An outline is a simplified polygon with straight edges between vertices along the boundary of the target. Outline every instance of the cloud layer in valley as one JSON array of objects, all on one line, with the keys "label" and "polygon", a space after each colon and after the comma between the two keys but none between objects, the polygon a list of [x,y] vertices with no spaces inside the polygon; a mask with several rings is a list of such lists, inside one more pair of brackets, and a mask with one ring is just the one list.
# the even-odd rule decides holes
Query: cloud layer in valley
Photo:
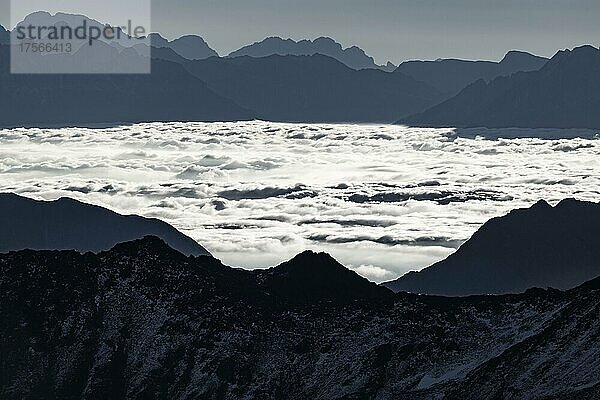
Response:
[{"label": "cloud layer in valley", "polygon": [[[527,206],[543,198],[553,203],[568,196],[597,202],[600,198],[600,142],[593,132],[541,132],[546,139],[531,138],[536,133],[507,131],[505,140],[501,132],[471,131],[463,137],[450,129],[416,129],[399,126],[278,124],[258,121],[243,123],[160,123],[96,129],[22,129],[0,130],[0,189],[39,199],[55,199],[64,195],[122,212],[162,218],[195,239],[227,264],[252,268],[270,267],[306,249],[327,251],[359,273],[375,281],[391,280],[407,271],[424,267],[450,254],[485,221],[516,207]],[[488,135],[494,140],[487,140],[478,135]],[[558,135],[566,139],[549,139]]]}]

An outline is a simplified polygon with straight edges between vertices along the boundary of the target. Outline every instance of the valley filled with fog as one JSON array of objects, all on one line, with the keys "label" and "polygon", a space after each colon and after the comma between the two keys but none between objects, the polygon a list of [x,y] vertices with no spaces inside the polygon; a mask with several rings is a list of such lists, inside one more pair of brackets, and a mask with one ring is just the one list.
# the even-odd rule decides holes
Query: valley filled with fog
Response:
[{"label": "valley filled with fog", "polygon": [[446,257],[489,219],[546,198],[551,204],[568,197],[594,201],[600,200],[600,141],[597,133],[591,131],[455,129],[429,129],[387,125],[295,124],[254,121],[235,123],[152,123],[106,128],[0,129],[0,190],[38,199],[52,200],[64,196],[107,207],[117,212],[160,218],[195,239],[226,264],[248,268],[261,268],[275,265],[306,249],[329,252],[344,264],[370,279],[379,282],[396,278],[409,270],[419,269]]}]

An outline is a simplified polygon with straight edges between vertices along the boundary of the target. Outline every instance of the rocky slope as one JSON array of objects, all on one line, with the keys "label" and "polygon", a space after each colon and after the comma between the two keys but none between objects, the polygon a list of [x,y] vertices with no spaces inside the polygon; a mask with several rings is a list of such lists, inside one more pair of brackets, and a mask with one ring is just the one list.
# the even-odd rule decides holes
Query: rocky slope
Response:
[{"label": "rocky slope", "polygon": [[519,399],[591,399],[600,397],[600,281],[596,280],[571,291],[531,290],[524,294],[496,297],[446,298],[397,294],[366,282],[325,255],[306,253],[284,265],[261,273],[232,269],[209,257],[186,257],[150,236],[97,255],[71,252],[25,251],[0,255],[0,396],[5,399],[154,398],[189,399],[458,399],[504,398]]}]

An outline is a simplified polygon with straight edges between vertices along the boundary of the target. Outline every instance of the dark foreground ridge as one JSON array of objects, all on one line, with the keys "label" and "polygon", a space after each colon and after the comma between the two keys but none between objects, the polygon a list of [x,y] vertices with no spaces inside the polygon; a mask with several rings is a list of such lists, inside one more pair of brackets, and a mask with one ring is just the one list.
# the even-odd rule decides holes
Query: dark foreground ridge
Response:
[{"label": "dark foreground ridge", "polygon": [[0,194],[0,252],[4,252],[24,249],[43,250],[72,250],[96,252],[109,249],[118,243],[143,237],[149,235],[155,235],[166,241],[170,246],[187,255],[209,255],[208,251],[191,238],[181,233],[170,225],[157,219],[151,219],[133,215],[125,216],[101,207],[83,203],[68,197],[49,202],[36,200],[12,194]]},{"label": "dark foreground ridge", "polygon": [[132,399],[162,398],[177,399],[397,399],[470,399],[493,398],[530,399],[596,399],[600,394],[600,347],[596,344],[600,329],[600,280],[592,281],[572,291],[531,290],[524,294],[496,297],[444,298],[399,294],[375,286],[347,270],[327,255],[307,252],[272,270],[256,272],[228,268],[212,257],[186,257],[152,236],[98,254],[67,251],[23,251],[0,255],[0,393],[2,399],[64,399],[97,398]]},{"label": "dark foreground ridge", "polygon": [[492,219],[481,227],[458,251],[442,261],[419,272],[411,272],[395,281],[383,284],[392,290],[427,294],[457,296],[484,294],[519,293],[533,287],[549,287],[561,289],[570,289],[600,275],[600,247],[598,243],[598,232],[600,228],[600,204],[567,199],[553,207],[543,200],[528,209],[515,210],[503,217]]}]

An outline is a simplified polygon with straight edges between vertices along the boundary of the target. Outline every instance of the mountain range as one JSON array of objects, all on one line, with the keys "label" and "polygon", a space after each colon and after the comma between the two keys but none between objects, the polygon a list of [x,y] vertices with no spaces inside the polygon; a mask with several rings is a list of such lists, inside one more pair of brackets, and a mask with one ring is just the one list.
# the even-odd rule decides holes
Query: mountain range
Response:
[{"label": "mountain range", "polygon": [[479,80],[489,81],[501,76],[509,76],[515,73],[538,70],[545,65],[548,59],[520,51],[509,51],[500,62],[482,61],[472,61],[453,59],[442,59],[434,61],[408,61],[400,64],[396,72],[405,74],[419,81],[425,82],[451,98],[470,84]]},{"label": "mountain range", "polygon": [[[182,65],[164,60],[152,59],[152,74],[42,74],[35,75],[11,74],[9,61],[10,51],[9,46],[1,45],[0,53],[0,126],[6,127],[23,126],[78,126],[98,123],[113,124],[152,121],[225,121],[253,119],[256,114],[211,91],[203,81],[189,74]],[[103,53],[102,61],[108,64],[125,59],[115,48],[103,43],[95,43],[94,58]],[[74,55],[74,63],[80,62],[85,63],[89,56],[82,51]],[[139,57],[132,48],[127,52],[131,58]],[[64,62],[64,57],[60,57],[57,62]]]},{"label": "mountain range", "polygon": [[591,46],[583,46],[570,50],[560,51],[538,71],[516,73],[510,76],[497,78],[489,82],[481,80],[471,84],[454,97],[419,114],[403,119],[399,123],[414,126],[472,127],[569,128],[600,128],[600,117],[596,111],[600,106],[600,78],[597,73],[600,69],[600,50]]},{"label": "mountain range", "polygon": [[[330,38],[300,41],[269,38],[220,59],[201,37],[190,35],[170,41],[157,34],[150,35],[152,73],[146,76],[136,75],[71,75],[21,76],[9,74],[9,48],[6,44],[9,34],[2,28],[0,32],[0,89],[5,94],[0,101],[0,125],[4,127],[135,123],[149,121],[232,121],[254,119],[294,122],[395,122],[412,126],[445,127],[599,128],[600,124],[596,110],[600,104],[600,84],[595,73],[599,65],[599,49],[589,46],[559,52],[551,60],[516,51],[509,52],[501,62],[451,60],[403,62],[393,73],[382,70],[363,51],[355,47],[345,49]],[[148,55],[148,45],[142,44],[99,42],[92,54],[83,47],[71,57],[45,56],[44,62],[60,71],[76,64],[94,73],[112,69],[126,71]],[[33,21],[46,21],[61,24],[87,17],[39,12],[27,17]],[[90,24],[104,26],[100,22],[88,19]],[[33,62],[32,69],[39,70],[39,63]],[[275,53],[311,55],[281,55]]]},{"label": "mountain range", "polygon": [[519,295],[446,298],[393,293],[346,270],[329,256],[307,252],[280,266],[266,271],[248,271],[229,268],[211,257],[187,257],[151,236],[97,254],[68,251],[23,251],[0,255],[0,393],[3,399],[52,398],[108,398],[131,399],[157,398],[350,399],[470,399],[493,398],[529,399],[597,399],[600,394],[600,348],[596,340],[600,334],[600,281],[596,279],[569,291],[533,289]]},{"label": "mountain range", "polygon": [[558,289],[570,289],[600,275],[600,248],[597,243],[598,230],[600,226],[600,204],[567,199],[553,207],[543,200],[530,208],[511,211],[508,215],[490,220],[475,233],[472,238],[446,259],[418,272],[412,272],[383,285],[393,290],[435,295],[458,296],[485,294],[519,293],[533,287],[550,287]]},{"label": "mountain range", "polygon": [[414,110],[424,109],[443,100],[442,95],[435,89],[400,73],[387,73],[376,69],[354,70],[332,58],[317,54],[310,56],[273,56],[261,58],[244,57],[230,58],[211,58],[206,60],[184,63],[187,71],[207,84],[210,89],[224,97],[231,99],[241,106],[254,111],[262,119],[278,121],[313,122],[394,122],[394,116],[410,114]]},{"label": "mountain range", "polygon": [[229,58],[247,56],[257,58],[267,57],[275,55],[286,56],[290,55],[297,56],[311,56],[316,54],[320,54],[335,59],[349,67],[356,70],[367,69],[381,69],[391,73],[396,67],[390,62],[384,66],[377,65],[372,57],[368,56],[365,51],[356,46],[346,48],[332,39],[327,37],[320,37],[314,40],[305,40],[295,41],[291,39],[283,39],[279,37],[270,37],[263,40],[241,48],[229,54]]},{"label": "mountain range", "polygon": [[0,252],[14,251],[23,249],[42,250],[75,250],[83,252],[91,251],[96,252],[109,249],[121,242],[142,238],[148,235],[155,235],[185,255],[203,256],[210,255],[202,246],[163,221],[132,215],[124,216],[101,207],[84,203],[68,198],[61,198],[55,201],[40,201],[12,194],[0,194]]}]

